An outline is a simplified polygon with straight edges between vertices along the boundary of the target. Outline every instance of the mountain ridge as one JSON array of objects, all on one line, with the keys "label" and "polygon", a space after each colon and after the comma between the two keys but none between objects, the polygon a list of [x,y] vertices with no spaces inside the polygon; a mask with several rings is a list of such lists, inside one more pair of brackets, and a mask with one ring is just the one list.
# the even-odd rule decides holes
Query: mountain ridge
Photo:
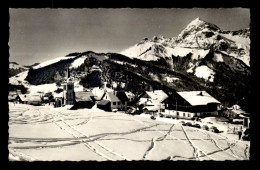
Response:
[{"label": "mountain ridge", "polygon": [[[78,52],[71,53],[65,56],[44,62],[35,67],[30,68],[25,76],[24,81],[29,83],[24,85],[30,89],[30,85],[36,86],[44,84],[57,83],[54,75],[59,74],[64,77],[63,71],[69,66],[78,85],[88,88],[95,86],[103,86],[106,81],[109,85],[117,84],[119,90],[121,89],[134,92],[135,94],[139,94],[146,90],[155,89],[160,89],[168,93],[175,91],[204,90],[208,92],[214,97],[221,101],[224,105],[229,106],[235,104],[239,104],[247,110],[250,110],[250,74],[251,76],[250,66],[240,57],[236,53],[232,52],[238,50],[237,44],[233,43],[238,39],[237,35],[241,35],[249,39],[250,32],[245,31],[229,32],[221,32],[217,26],[208,24],[209,26],[199,19],[196,19],[186,30],[181,32],[179,37],[166,38],[162,36],[155,36],[150,40],[147,38],[120,53],[96,53],[92,51]],[[249,54],[249,49],[246,45],[247,41],[241,47],[240,54]],[[11,77],[10,84],[17,82],[16,79],[23,83],[19,78]],[[198,34],[198,38],[194,40],[194,29]],[[232,40],[227,36],[235,33]],[[197,29],[191,28],[195,26],[199,27]],[[182,33],[186,34],[184,40]],[[127,52],[132,55],[126,55]]]}]

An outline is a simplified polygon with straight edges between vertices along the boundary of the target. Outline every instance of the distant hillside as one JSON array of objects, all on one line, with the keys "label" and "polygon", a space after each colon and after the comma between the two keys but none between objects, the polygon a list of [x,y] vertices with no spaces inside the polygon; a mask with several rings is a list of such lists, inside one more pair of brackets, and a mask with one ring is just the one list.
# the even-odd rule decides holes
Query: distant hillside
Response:
[{"label": "distant hillside", "polygon": [[29,69],[24,66],[19,65],[17,62],[9,62],[9,72],[8,76],[9,78],[14,76],[22,72],[28,70],[26,69]]},{"label": "distant hillside", "polygon": [[251,110],[250,101],[251,86],[250,75],[251,77],[249,50],[250,48],[249,29],[245,29],[237,31],[223,31],[215,25],[197,18],[193,21],[180,33],[178,37],[168,38],[154,36],[150,41],[147,37],[135,45],[125,50],[121,54],[113,53],[96,53],[91,51],[70,53],[66,56],[46,61],[29,69],[28,73],[23,75],[30,85],[38,85],[50,83],[58,83],[54,76],[65,77],[64,72],[68,66],[72,72],[71,76],[77,79],[78,83],[86,88],[102,86],[106,83],[110,86],[118,90],[122,89],[138,94],[142,94],[145,90],[158,89],[164,90],[168,95],[175,91],[204,90],[220,101],[224,106],[230,106],[237,104],[247,111]]},{"label": "distant hillside", "polygon": [[28,66],[24,66],[24,67],[31,68],[40,64],[41,63],[35,63],[33,64]]}]

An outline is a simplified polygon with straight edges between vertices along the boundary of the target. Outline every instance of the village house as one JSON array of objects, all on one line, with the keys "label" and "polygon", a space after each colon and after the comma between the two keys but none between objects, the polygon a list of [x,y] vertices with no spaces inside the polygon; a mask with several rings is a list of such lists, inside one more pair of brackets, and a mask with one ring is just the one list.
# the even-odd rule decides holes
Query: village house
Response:
[{"label": "village house", "polygon": [[115,109],[121,110],[125,110],[127,109],[127,105],[128,99],[125,93],[126,92],[120,91],[118,92],[114,91],[112,92],[105,92],[105,93],[99,102],[97,103],[97,107],[104,110],[111,111]]},{"label": "village house", "polygon": [[93,107],[95,103],[94,94],[91,92],[79,91],[81,92],[76,92],[75,96],[76,96],[74,105],[76,109],[77,108],[91,108]]},{"label": "village house", "polygon": [[141,95],[139,96],[139,100],[138,105],[143,105],[143,109],[144,111],[152,113],[156,113],[165,112],[165,102],[164,102],[168,97],[168,96],[164,91],[160,90],[155,90],[151,91],[147,91]]},{"label": "village house", "polygon": [[204,116],[217,116],[218,114],[217,110],[220,103],[219,101],[214,98],[209,94],[205,91],[186,91],[182,92],[177,92],[171,96],[171,97],[164,101],[166,105],[165,110],[165,116],[168,116],[178,118],[190,119],[195,116],[199,117]]},{"label": "village house", "polygon": [[19,93],[18,98],[19,103],[26,104],[36,105],[40,105],[42,101],[40,95],[36,94],[34,95],[24,94],[20,94]]},{"label": "village house", "polygon": [[95,100],[100,101],[103,96],[104,96],[105,90],[105,89],[98,87],[96,87],[92,89],[92,92],[95,98]]},{"label": "village house", "polygon": [[18,102],[22,104],[27,104],[29,99],[28,94],[19,94],[17,100],[18,98]]},{"label": "village house", "polygon": [[105,88],[96,87],[92,89],[92,92],[96,101],[98,101],[102,100],[102,98],[106,92],[113,92],[113,90],[109,88],[106,87],[106,84],[105,87]]},{"label": "village house", "polygon": [[97,104],[97,108],[101,109],[105,111],[111,111],[111,102],[108,100],[100,100],[102,101],[98,101]]},{"label": "village house", "polygon": [[127,97],[125,92],[123,91],[115,91],[115,95],[117,96],[121,103],[120,104],[119,109],[122,110],[127,110],[127,107],[129,100]]}]

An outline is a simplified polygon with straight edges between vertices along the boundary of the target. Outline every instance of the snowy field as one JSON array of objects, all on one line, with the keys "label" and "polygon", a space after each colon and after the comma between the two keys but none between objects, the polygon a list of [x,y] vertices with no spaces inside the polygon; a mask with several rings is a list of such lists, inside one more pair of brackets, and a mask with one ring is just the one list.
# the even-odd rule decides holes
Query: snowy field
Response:
[{"label": "snowy field", "polygon": [[250,142],[240,141],[221,135],[195,128],[180,125],[177,120],[165,121],[170,119],[160,118],[153,120],[146,116],[142,115],[133,116],[120,112],[107,112],[97,109],[66,110],[65,108],[54,108],[48,105],[44,106],[35,106],[9,103],[9,159],[12,161],[48,161],[59,160],[63,161],[67,160],[72,161],[86,161],[93,160],[97,161],[138,160],[153,160],[157,161],[162,160],[214,160],[218,161],[227,160],[249,160]]}]

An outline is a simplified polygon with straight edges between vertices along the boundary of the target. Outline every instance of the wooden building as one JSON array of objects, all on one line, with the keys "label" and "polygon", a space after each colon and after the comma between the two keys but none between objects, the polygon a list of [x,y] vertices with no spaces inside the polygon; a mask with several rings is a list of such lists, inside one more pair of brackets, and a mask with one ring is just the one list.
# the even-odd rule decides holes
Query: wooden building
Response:
[{"label": "wooden building", "polygon": [[97,104],[97,108],[107,111],[111,111],[111,102],[107,100],[100,100],[102,101],[98,101]]},{"label": "wooden building", "polygon": [[81,92],[76,92],[75,95],[76,96],[75,99],[75,104],[74,102],[75,108],[91,108],[93,107],[95,103],[94,94],[92,92],[88,92],[80,91]]},{"label": "wooden building", "polygon": [[218,105],[221,103],[205,91],[185,91],[183,92],[177,92],[172,95],[167,99],[164,101],[166,106],[165,109],[167,110],[166,113],[172,113],[172,117],[188,118],[189,119],[195,116],[217,116],[218,114],[217,109],[218,111]]},{"label": "wooden building", "polygon": [[160,90],[154,90],[152,91],[147,91],[141,95],[139,96],[139,100],[138,105],[143,105],[144,109],[146,109],[149,113],[149,111],[154,112],[156,109],[158,113],[163,112],[165,112],[165,102],[164,102],[168,97],[168,96],[164,91]]},{"label": "wooden building", "polygon": [[40,105],[42,102],[40,95],[33,95],[25,94],[21,94],[19,95],[18,96],[18,100],[20,103],[27,104],[36,105]]}]

